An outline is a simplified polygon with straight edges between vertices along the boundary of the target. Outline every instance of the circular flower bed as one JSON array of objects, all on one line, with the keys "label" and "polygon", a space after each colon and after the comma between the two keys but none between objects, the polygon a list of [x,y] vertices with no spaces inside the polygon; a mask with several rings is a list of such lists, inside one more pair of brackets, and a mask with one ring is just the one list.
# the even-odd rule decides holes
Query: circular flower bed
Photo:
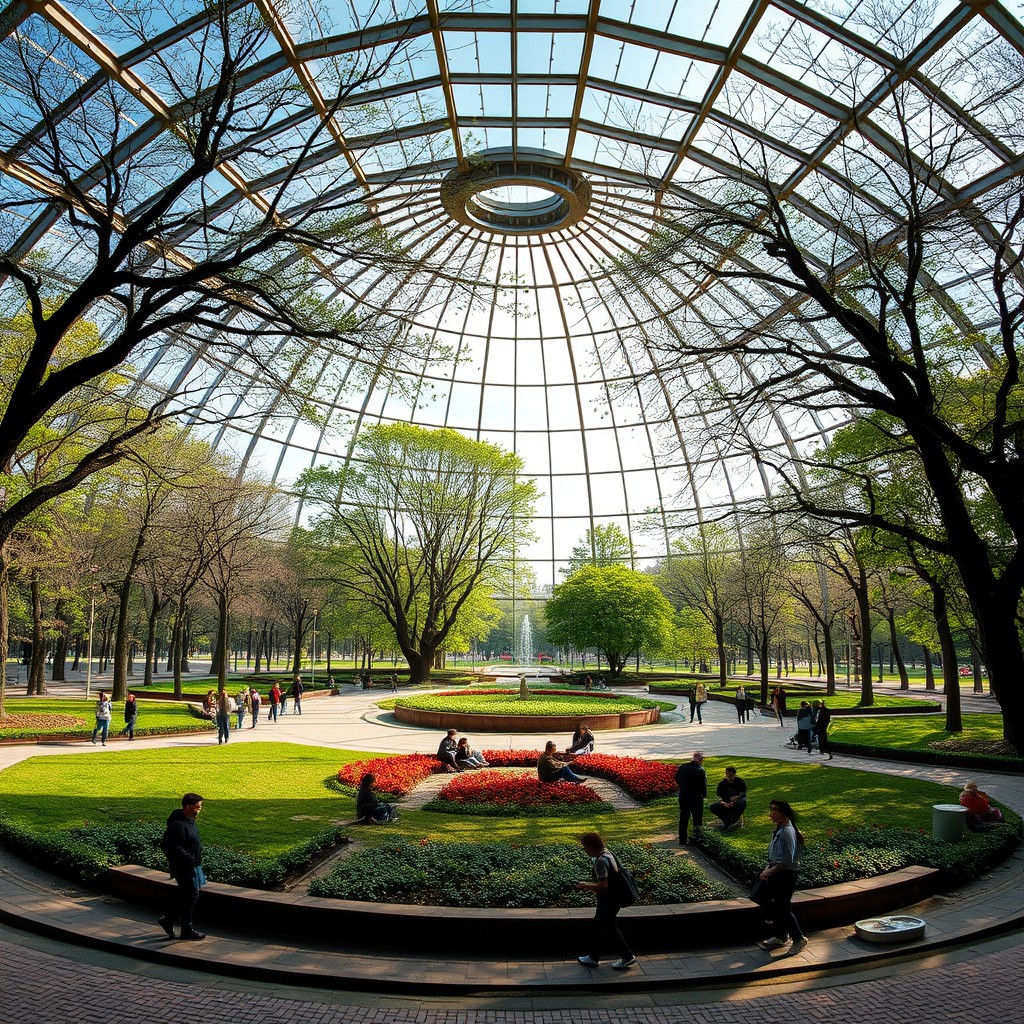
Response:
[{"label": "circular flower bed", "polygon": [[[615,783],[636,799],[642,801],[673,795],[677,788],[675,780],[676,765],[638,758],[599,754],[592,754],[574,759],[573,764],[581,773],[601,777]],[[433,755],[411,754],[368,759],[348,763],[337,772],[338,781],[355,788],[365,772],[376,775],[376,790],[395,796],[403,796],[429,776],[443,771],[442,765]],[[483,756],[494,768],[509,767],[535,768],[541,752],[529,750],[483,750]],[[470,773],[457,778],[474,778],[478,773]]]},{"label": "circular flower bed", "polygon": [[587,786],[563,781],[542,784],[536,775],[483,770],[470,772],[454,777],[442,788],[437,797],[425,806],[426,810],[450,813],[492,816],[542,815],[552,813],[561,815],[585,809],[587,813],[609,809],[601,800],[599,794]]}]

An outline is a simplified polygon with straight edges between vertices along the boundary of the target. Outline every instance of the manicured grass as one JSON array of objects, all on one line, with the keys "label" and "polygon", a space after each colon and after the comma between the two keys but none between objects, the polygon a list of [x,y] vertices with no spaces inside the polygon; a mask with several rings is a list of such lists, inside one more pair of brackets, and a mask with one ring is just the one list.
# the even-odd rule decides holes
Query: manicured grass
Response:
[{"label": "manicured grass", "polygon": [[[787,699],[787,710],[792,711],[798,706],[801,700],[825,699],[830,709],[852,709],[860,706],[860,690],[842,691],[828,697],[823,689],[783,684]],[[920,711],[926,711],[939,706],[938,694],[934,704],[927,700],[886,694],[875,694],[872,706],[878,708],[913,708]],[[706,686],[707,692],[712,696],[719,694],[732,698],[739,685],[730,682],[725,689],[720,689],[716,686]],[[664,682],[652,682],[649,686],[650,694],[655,695],[660,691],[680,688],[678,683]],[[760,686],[756,685],[745,685],[748,699],[760,701]]]},{"label": "manicured grass", "polygon": [[884,718],[848,717],[834,720],[828,734],[833,741],[867,746],[926,751],[931,749],[929,743],[957,739],[999,741],[1003,736],[1003,724],[1001,714],[963,714],[964,731],[958,734],[945,732],[945,716],[903,716],[899,718]]},{"label": "manicured grass", "polygon": [[592,715],[611,714],[659,707],[663,710],[672,710],[674,705],[639,698],[557,694],[533,694],[526,700],[521,700],[517,694],[494,694],[481,690],[470,695],[454,696],[427,694],[381,701],[380,708],[400,706],[430,711],[471,714],[519,715],[561,715],[585,718]]},{"label": "manicured grass", "polygon": [[354,817],[354,799],[327,786],[341,765],[365,754],[279,743],[248,743],[181,749],[104,751],[82,756],[34,756],[0,773],[0,797],[4,814],[21,825],[40,831],[71,828],[88,823],[153,822],[162,825],[185,791],[199,792],[205,799],[201,823],[204,841],[262,856],[275,856],[337,821]]},{"label": "manicured grass", "polygon": [[[11,724],[0,724],[0,740],[6,740],[75,734],[91,735],[95,722],[96,698],[10,698],[5,701],[6,714],[17,716],[30,715],[32,719],[20,722],[16,718]],[[184,703],[138,700],[139,707],[135,735],[153,735],[162,733],[191,731],[204,732],[214,728],[213,724],[192,716]],[[116,702],[108,733],[113,736],[124,727],[123,702]],[[46,716],[59,716],[51,722],[46,721]]]},{"label": "manicured grass", "polygon": [[[85,756],[35,756],[0,773],[0,797],[6,814],[35,829],[60,829],[104,821],[163,821],[187,790],[199,791],[206,799],[202,822],[207,840],[260,855],[274,854],[334,821],[353,817],[354,796],[334,789],[337,769],[347,762],[367,758],[367,753],[273,743],[249,743],[173,750],[100,752]],[[802,814],[802,825],[811,837],[832,828],[865,823],[913,828],[930,826],[931,803],[955,800],[959,789],[925,781],[822,766],[720,756],[705,759],[711,791],[722,777],[726,764],[733,764],[747,781],[750,797],[745,829],[732,835],[738,844],[765,849],[771,833],[766,807],[773,796],[789,799]],[[372,845],[396,834],[418,839],[476,841],[488,839],[523,843],[574,840],[581,829],[580,819],[461,818],[404,809],[400,821],[385,828],[355,828],[354,835]],[[677,801],[670,797],[653,801],[637,811],[610,811],[594,815],[587,823],[616,841],[674,831],[677,821]]]}]

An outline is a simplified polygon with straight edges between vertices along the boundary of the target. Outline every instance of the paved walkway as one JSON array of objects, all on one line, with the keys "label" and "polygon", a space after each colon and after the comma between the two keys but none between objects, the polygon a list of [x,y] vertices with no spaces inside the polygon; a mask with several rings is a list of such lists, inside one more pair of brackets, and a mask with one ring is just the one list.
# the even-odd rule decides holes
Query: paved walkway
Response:
[{"label": "paved walkway", "polygon": [[[1003,937],[979,939],[979,928],[1017,928],[1024,919],[1024,867],[1020,856],[964,892],[937,898],[921,909],[929,921],[930,952],[869,965],[864,959],[876,953],[850,937],[849,928],[816,934],[806,952],[788,961],[743,947],[646,958],[639,969],[621,976],[604,970],[580,976],[570,957],[553,964],[528,957],[506,962],[409,956],[359,957],[349,948],[286,947],[246,936],[220,936],[199,944],[169,943],[155,935],[149,915],[101,895],[77,891],[4,856],[0,864],[0,911],[6,921],[34,916],[37,929],[77,929],[100,949],[72,947],[0,926],[0,958],[5,980],[0,1022],[97,1021],[417,1021],[426,1024],[555,1021],[628,1021],[759,1021],[865,1021],[881,1012],[897,1022],[1017,1020],[1024,990],[1021,969],[1024,938],[1018,929]],[[307,701],[304,714],[239,732],[234,741],[275,740],[378,751],[433,751],[435,731],[402,727],[373,707],[384,693],[354,691]],[[599,733],[599,750],[611,753],[682,757],[696,746],[710,754],[748,755],[806,762],[808,755],[782,746],[789,733],[767,718],[738,726],[731,705],[708,704],[703,727],[683,721],[627,733]],[[400,992],[412,981],[448,982],[463,992],[502,977],[510,989],[532,981],[532,994],[434,997]],[[851,766],[960,784],[963,772],[838,757],[826,767]],[[1024,809],[1024,777],[971,772],[981,785],[1018,810]],[[87,756],[96,750],[90,743],[0,748],[0,767],[39,752]],[[475,745],[486,748],[536,746],[547,737],[503,734],[473,737]],[[139,740],[132,746],[191,746],[212,742],[204,737]],[[275,965],[289,962],[305,974],[303,984],[328,988],[300,989]],[[237,977],[194,972],[180,963],[222,964]],[[331,989],[347,976],[350,984],[384,989],[375,995]],[[134,962],[114,954],[119,945],[156,962]],[[821,969],[842,966],[854,976]],[[107,752],[128,748],[112,743]],[[966,937],[969,948],[954,945]]]}]

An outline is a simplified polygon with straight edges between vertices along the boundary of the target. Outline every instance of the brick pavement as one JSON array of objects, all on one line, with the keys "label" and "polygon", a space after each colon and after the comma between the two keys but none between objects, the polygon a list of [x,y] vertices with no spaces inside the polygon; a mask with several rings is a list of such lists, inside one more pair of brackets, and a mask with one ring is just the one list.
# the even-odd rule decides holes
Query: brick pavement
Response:
[{"label": "brick pavement", "polygon": [[1003,1024],[1019,1018],[1024,999],[1024,939],[1019,935],[983,951],[972,949],[929,959],[925,964],[899,965],[880,976],[836,984],[825,977],[767,992],[761,987],[677,996],[667,993],[631,1006],[611,993],[596,1006],[587,1006],[579,994],[552,1001],[489,998],[486,1003],[469,999],[389,999],[385,996],[349,1002],[343,993],[267,992],[254,976],[252,992],[175,971],[176,977],[155,977],[69,958],[0,939],[0,976],[4,977],[0,1016],[2,1024],[190,1024],[315,1024],[342,1021],[358,1024],[591,1024],[745,1024],[860,1024],[880,1017],[897,1024]]}]

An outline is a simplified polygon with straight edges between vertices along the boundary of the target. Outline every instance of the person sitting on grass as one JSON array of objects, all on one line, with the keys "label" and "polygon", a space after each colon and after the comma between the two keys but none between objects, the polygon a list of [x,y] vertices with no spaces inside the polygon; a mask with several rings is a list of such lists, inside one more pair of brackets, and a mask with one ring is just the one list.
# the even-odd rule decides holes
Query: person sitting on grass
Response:
[{"label": "person sitting on grass", "polygon": [[577,727],[573,735],[570,746],[566,749],[566,753],[575,756],[579,756],[589,754],[593,752],[596,742],[593,733],[586,724],[581,722]]},{"label": "person sitting on grass", "polygon": [[459,767],[456,761],[456,755],[458,748],[458,743],[455,738],[458,732],[453,728],[448,730],[446,736],[441,742],[437,751],[437,757],[444,767],[446,771],[451,772],[460,771]]},{"label": "person sitting on grass", "polygon": [[489,767],[488,763],[479,752],[471,747],[467,736],[459,739],[455,755],[456,764],[460,770],[474,770]]},{"label": "person sitting on grass", "polygon": [[1000,809],[991,805],[988,795],[979,789],[976,782],[970,781],[965,784],[964,789],[959,797],[959,804],[968,809],[967,825],[970,830],[977,832],[990,830],[994,824],[1003,822],[1003,816]]},{"label": "person sitting on grass", "polygon": [[564,781],[579,784],[585,781],[572,771],[568,763],[557,755],[555,742],[550,740],[546,743],[544,753],[539,757],[537,765],[538,777],[541,783],[549,783],[559,781]]},{"label": "person sitting on grass", "polygon": [[367,773],[362,776],[358,789],[356,799],[356,814],[359,821],[365,823],[384,823],[398,820],[398,810],[393,805],[380,800],[373,791],[375,776],[371,773]]}]

